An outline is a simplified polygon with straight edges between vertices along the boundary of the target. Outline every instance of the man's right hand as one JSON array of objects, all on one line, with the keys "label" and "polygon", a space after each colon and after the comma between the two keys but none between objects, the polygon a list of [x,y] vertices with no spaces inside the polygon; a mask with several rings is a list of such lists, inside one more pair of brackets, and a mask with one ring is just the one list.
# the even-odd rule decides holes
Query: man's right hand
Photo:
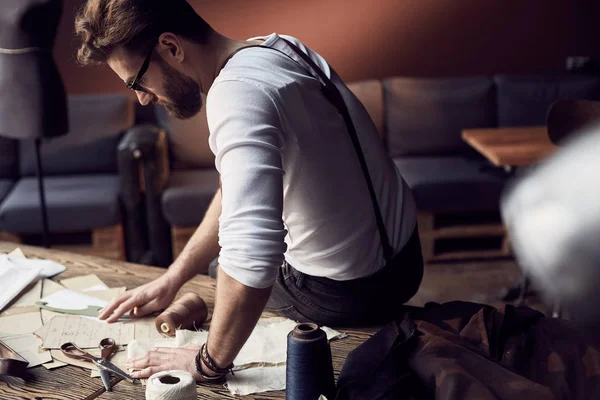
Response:
[{"label": "man's right hand", "polygon": [[132,318],[143,316],[159,310],[165,309],[173,300],[181,285],[167,273],[153,281],[141,286],[126,292],[108,304],[100,313],[98,317],[101,320],[105,320],[109,323],[116,322],[121,316],[137,307],[136,313],[130,312]]}]

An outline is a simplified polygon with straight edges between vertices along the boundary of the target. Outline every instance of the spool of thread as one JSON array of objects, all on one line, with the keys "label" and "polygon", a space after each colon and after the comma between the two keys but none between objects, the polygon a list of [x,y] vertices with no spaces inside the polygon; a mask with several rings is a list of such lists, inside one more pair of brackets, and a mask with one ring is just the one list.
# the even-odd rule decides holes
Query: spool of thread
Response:
[{"label": "spool of thread", "polygon": [[159,333],[174,337],[177,329],[195,329],[200,327],[206,319],[208,314],[208,310],[206,304],[200,296],[194,293],[187,293],[179,299],[171,304],[169,307],[156,318],[155,325]]},{"label": "spool of thread", "polygon": [[186,371],[164,371],[155,374],[150,377],[147,382],[145,396],[146,400],[193,400],[197,399],[196,382],[190,373]]},{"label": "spool of thread", "polygon": [[329,399],[335,398],[335,387],[331,351],[325,332],[313,323],[300,323],[288,334],[287,347],[286,384],[286,400],[311,400],[318,399],[322,394]]}]

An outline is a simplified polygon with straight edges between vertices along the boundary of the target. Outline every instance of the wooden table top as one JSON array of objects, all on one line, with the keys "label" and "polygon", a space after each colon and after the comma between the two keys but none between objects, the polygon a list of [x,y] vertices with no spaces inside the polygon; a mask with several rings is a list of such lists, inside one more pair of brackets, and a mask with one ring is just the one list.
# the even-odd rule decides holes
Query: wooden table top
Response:
[{"label": "wooden table top", "polygon": [[[9,377],[0,377],[0,399],[62,399],[103,399],[136,400],[143,399],[145,395],[145,387],[141,385],[133,385],[123,381],[117,383],[111,392],[106,392],[99,378],[91,378],[88,370],[69,365],[50,371],[41,366],[29,369],[30,376],[25,379]],[[132,288],[148,282],[162,274],[164,269],[116,261],[95,257],[4,242],[0,242],[0,253],[7,253],[19,246],[28,258],[41,258],[53,260],[66,266],[67,270],[56,278],[60,279],[91,274],[95,274],[110,287],[126,286]],[[348,353],[372,335],[377,329],[341,329],[350,336],[342,340],[332,342],[331,346],[334,370],[337,378]],[[221,385],[197,385],[198,399],[231,399],[235,398],[262,399],[285,399],[284,391],[274,391],[245,397],[233,396]],[[211,312],[214,304],[215,281],[207,276],[197,276],[185,285],[179,293],[194,291],[202,296]],[[265,316],[274,316],[265,312]]]},{"label": "wooden table top", "polygon": [[478,129],[471,129],[463,130],[462,135],[463,140],[483,155],[496,166],[501,167],[521,166],[533,164],[541,160],[556,150],[557,146],[550,142],[548,137],[547,128],[543,126],[535,127],[496,128]]}]

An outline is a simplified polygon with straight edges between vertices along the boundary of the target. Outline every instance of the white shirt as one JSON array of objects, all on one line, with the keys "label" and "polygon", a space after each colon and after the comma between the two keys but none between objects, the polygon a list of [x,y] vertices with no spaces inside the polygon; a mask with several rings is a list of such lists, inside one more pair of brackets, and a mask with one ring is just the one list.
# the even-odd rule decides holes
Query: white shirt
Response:
[{"label": "white shirt", "polygon": [[[264,288],[273,285],[284,259],[296,269],[309,275],[326,277],[336,280],[348,280],[368,276],[384,266],[385,262],[373,209],[366,182],[345,124],[337,109],[322,95],[320,84],[304,68],[283,54],[271,49],[249,48],[240,51],[226,63],[208,93],[206,102],[210,146],[216,157],[215,163],[222,179],[222,211],[219,222],[220,265],[224,272],[246,286]],[[369,169],[391,245],[398,252],[408,240],[416,227],[416,207],[413,197],[384,148],[375,126],[361,103],[350,92],[323,58],[292,37],[281,36],[295,44],[309,55],[342,92],[353,119]],[[280,37],[275,34],[263,38],[267,47]]]}]

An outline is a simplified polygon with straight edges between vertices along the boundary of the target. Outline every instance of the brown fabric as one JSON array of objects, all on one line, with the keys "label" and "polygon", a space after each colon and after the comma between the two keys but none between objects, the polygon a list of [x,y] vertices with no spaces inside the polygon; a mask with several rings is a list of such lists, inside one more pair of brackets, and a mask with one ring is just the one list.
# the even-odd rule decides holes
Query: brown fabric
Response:
[{"label": "brown fabric", "polygon": [[378,130],[380,137],[384,138],[384,121],[383,88],[383,83],[379,80],[368,80],[366,81],[361,81],[348,84],[347,86],[361,102],[366,109]]},{"label": "brown fabric", "polygon": [[390,400],[394,399],[419,400],[499,400],[568,399],[583,400],[600,399],[600,357],[597,339],[591,335],[584,335],[569,321],[545,318],[543,314],[530,308],[506,306],[498,310],[490,306],[466,302],[450,302],[442,305],[430,303],[423,308],[406,306],[403,318],[390,324],[350,353],[338,379],[337,400]]},{"label": "brown fabric", "polygon": [[600,360],[598,348],[587,342],[575,329],[569,321],[545,318],[541,313],[526,307],[515,308],[509,305],[497,310],[488,306],[482,306],[474,315],[467,312],[461,315],[464,303],[451,303],[451,307],[445,305],[422,320],[416,320],[416,327],[421,334],[418,338],[416,348],[409,359],[409,366],[422,382],[427,383],[435,398],[440,400],[461,399],[508,399],[512,400],[551,399],[600,399]]}]

